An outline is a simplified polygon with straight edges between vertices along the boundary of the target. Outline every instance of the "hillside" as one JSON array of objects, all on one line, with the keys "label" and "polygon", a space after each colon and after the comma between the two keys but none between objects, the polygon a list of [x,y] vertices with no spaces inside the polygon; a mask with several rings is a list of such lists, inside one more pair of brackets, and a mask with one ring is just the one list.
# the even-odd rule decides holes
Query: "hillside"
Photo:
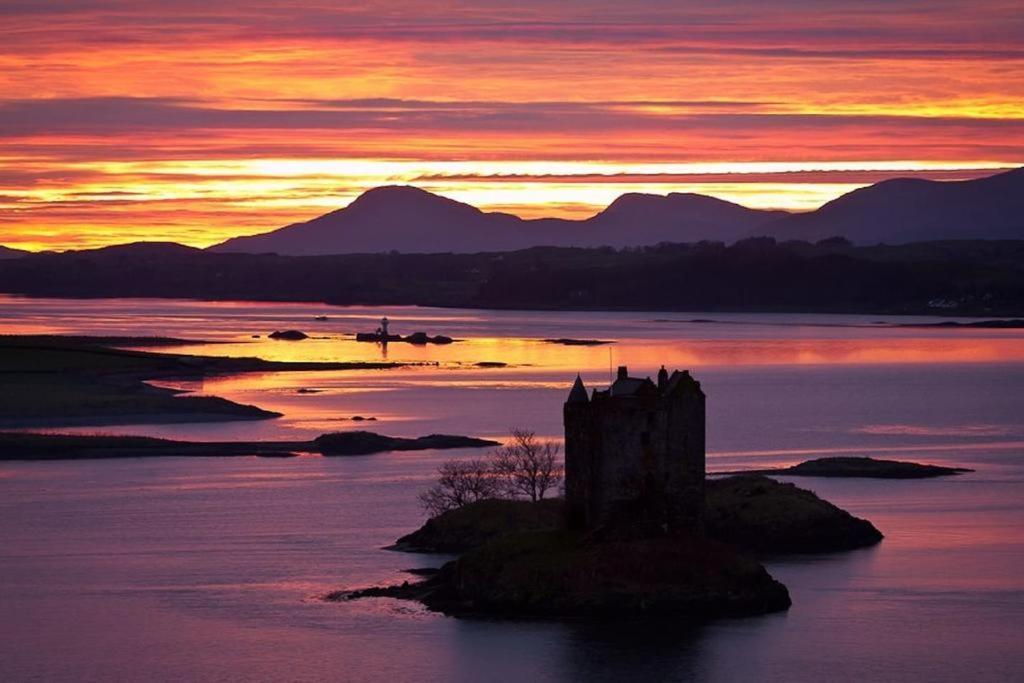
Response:
[{"label": "hillside", "polygon": [[477,208],[409,186],[387,186],[369,190],[347,206],[304,223],[297,223],[263,235],[235,238],[211,248],[215,252],[274,253],[296,255],[399,252],[403,253],[508,251],[538,246],[619,247],[714,239],[731,242],[784,214],[780,212],[754,210],[703,195],[673,193],[668,195],[625,194],[597,215],[583,221],[549,218],[526,220],[509,214],[484,212]]},{"label": "hillside", "polygon": [[749,234],[768,234],[780,239],[816,240],[840,234],[858,244],[901,244],[930,240],[993,239],[1024,239],[1024,168],[974,180],[945,182],[906,178],[889,180],[848,193],[809,213],[789,215],[767,225],[758,227]]},{"label": "hillside", "polygon": [[18,258],[27,254],[30,252],[11,248],[0,245],[0,259]]}]

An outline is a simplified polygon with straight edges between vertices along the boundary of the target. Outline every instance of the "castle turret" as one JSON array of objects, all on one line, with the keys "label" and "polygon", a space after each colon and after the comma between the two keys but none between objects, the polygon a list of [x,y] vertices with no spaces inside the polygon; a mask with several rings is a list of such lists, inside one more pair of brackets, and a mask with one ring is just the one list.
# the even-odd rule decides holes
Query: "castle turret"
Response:
[{"label": "castle turret", "polygon": [[589,400],[585,386],[580,375],[578,374],[568,397],[567,402],[572,403],[589,403]]},{"label": "castle turret", "polygon": [[572,528],[584,528],[586,521],[591,479],[592,427],[590,399],[581,377],[578,374],[563,408],[565,435],[565,485],[568,521]]}]

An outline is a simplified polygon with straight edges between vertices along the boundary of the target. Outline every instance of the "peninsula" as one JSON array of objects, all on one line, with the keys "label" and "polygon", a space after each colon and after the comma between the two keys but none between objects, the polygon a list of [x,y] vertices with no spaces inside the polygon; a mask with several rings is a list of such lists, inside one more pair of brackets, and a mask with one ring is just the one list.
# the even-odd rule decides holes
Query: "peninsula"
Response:
[{"label": "peninsula", "polygon": [[404,364],[391,362],[281,362],[252,358],[201,356],[137,350],[144,347],[170,347],[190,342],[168,338],[88,337],[39,336],[0,336],[0,371],[5,389],[0,394],[0,428],[20,428],[269,419],[279,417],[278,413],[212,396],[191,396],[177,390],[154,386],[148,381],[193,379],[250,372],[381,369],[399,367]]}]

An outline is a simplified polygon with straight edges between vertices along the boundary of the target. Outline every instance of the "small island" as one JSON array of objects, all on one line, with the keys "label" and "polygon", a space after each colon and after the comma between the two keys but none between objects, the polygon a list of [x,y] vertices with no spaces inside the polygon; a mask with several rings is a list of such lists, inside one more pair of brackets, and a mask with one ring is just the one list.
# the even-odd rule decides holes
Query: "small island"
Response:
[{"label": "small island", "polygon": [[453,343],[454,339],[444,335],[435,335],[431,336],[424,332],[417,332],[404,336],[393,334],[384,334],[375,332],[373,333],[357,333],[355,337],[356,341],[361,342],[390,343],[406,343],[414,345],[420,345],[433,344],[444,345]]},{"label": "small island", "polygon": [[541,340],[545,343],[567,346],[596,346],[612,344],[614,342],[610,340],[588,339],[562,338],[549,338]]},{"label": "small island", "polygon": [[41,460],[100,459],[138,457],[169,457],[293,456],[302,453],[319,454],[325,456],[346,456],[367,455],[384,452],[477,448],[499,445],[495,441],[456,435],[434,434],[416,438],[390,437],[363,430],[325,434],[310,441],[232,441],[204,442],[175,440],[138,436],[56,434],[18,432],[0,432],[0,460]]},{"label": "small island", "polygon": [[[755,555],[778,555],[843,551],[874,545],[882,540],[882,534],[868,521],[858,518],[822,499],[810,491],[760,475],[743,475],[707,480],[706,485],[705,536]],[[536,501],[490,499],[476,502],[431,518],[419,529],[398,539],[389,549],[408,552],[454,554],[464,553],[508,534],[566,530],[565,502],[562,498]]]},{"label": "small island", "polygon": [[915,479],[957,475],[972,472],[970,468],[958,467],[951,467],[902,461],[857,457],[842,456],[813,459],[788,467],[720,473],[725,475],[746,474],[755,474],[785,476],[852,478],[906,479]]},{"label": "small island", "polygon": [[896,325],[896,327],[915,328],[934,328],[957,329],[1024,329],[1024,319],[1016,318],[1014,319],[996,319],[980,320],[967,322],[951,321],[947,321],[928,323],[908,323]]},{"label": "small island", "polygon": [[[765,613],[787,609],[791,603],[788,590],[759,563],[757,556],[849,550],[877,544],[883,536],[874,526],[800,488],[757,475],[705,479],[705,397],[699,383],[686,372],[660,370],[657,379],[631,377],[623,366],[608,390],[589,393],[578,376],[563,407],[565,431],[564,499],[543,499],[552,482],[555,445],[535,443],[532,433],[514,431],[512,443],[495,454],[493,466],[482,460],[444,465],[437,485],[421,497],[429,509],[440,510],[418,530],[397,540],[393,550],[460,554],[438,570],[421,570],[422,580],[395,585],[336,591],[324,597],[334,602],[381,596],[418,601],[430,609],[457,616],[553,617],[667,615],[686,620]],[[528,492],[529,500],[494,499],[493,478],[507,478],[509,492]]]},{"label": "small island", "polygon": [[425,332],[420,331],[404,336],[389,332],[390,320],[385,316],[380,321],[379,325],[374,332],[360,332],[355,335],[355,341],[360,342],[371,342],[385,345],[389,343],[406,343],[414,345],[434,344],[443,345],[454,343],[454,339],[445,335],[429,335]]},{"label": "small island", "polygon": [[296,341],[304,340],[309,338],[307,334],[299,330],[289,329],[291,330],[277,330],[269,334],[268,338],[275,340]]}]

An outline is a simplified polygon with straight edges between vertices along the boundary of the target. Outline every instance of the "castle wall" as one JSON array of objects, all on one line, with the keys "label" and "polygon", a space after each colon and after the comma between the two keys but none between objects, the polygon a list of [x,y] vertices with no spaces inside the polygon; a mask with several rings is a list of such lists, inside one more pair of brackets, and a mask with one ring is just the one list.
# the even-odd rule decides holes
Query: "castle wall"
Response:
[{"label": "castle wall", "polygon": [[592,485],[592,457],[595,452],[591,436],[593,428],[593,421],[589,403],[566,403],[564,409],[565,443],[564,447],[565,467],[564,480],[568,519],[572,528],[584,528],[588,526],[589,511]]},{"label": "castle wall", "polygon": [[578,528],[592,528],[623,523],[669,533],[702,529],[705,462],[705,401],[698,384],[687,378],[668,395],[662,395],[655,390],[628,396],[614,396],[598,392],[590,402],[565,403],[566,443],[566,496],[571,523]]},{"label": "castle wall", "polygon": [[704,487],[706,467],[705,456],[706,451],[705,436],[705,397],[701,391],[683,391],[670,401],[666,417],[665,467],[664,471],[668,496],[668,522],[670,527],[703,529],[703,517],[705,494]]}]

